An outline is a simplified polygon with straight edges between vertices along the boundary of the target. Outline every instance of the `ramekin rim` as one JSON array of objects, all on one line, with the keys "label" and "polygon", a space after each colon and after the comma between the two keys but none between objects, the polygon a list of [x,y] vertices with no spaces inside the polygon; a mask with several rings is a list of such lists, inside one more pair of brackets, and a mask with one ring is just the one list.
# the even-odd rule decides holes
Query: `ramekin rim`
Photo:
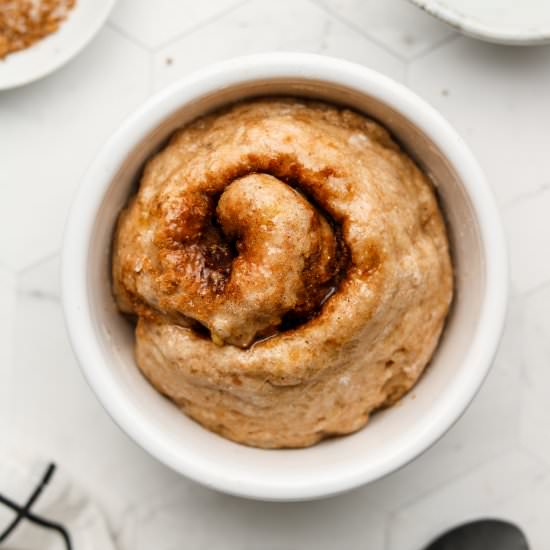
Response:
[{"label": "ramekin rim", "polygon": [[[86,174],[75,197],[66,226],[62,262],[62,297],[68,331],[76,356],[91,387],[105,408],[120,427],[153,456],[175,470],[203,484],[231,494],[265,500],[300,500],[318,498],[338,493],[383,477],[407,464],[435,443],[463,413],[481,385],[490,368],[503,328],[507,303],[508,265],[504,236],[497,207],[482,171],[470,150],[452,127],[439,113],[406,87],[366,67],[340,59],[312,54],[276,52],[236,58],[207,67],[180,80],[152,97],[126,120],[105,144]],[[458,170],[477,217],[487,260],[485,265],[487,282],[477,329],[463,364],[474,363],[470,375],[453,388],[452,398],[447,399],[445,406],[414,440],[398,453],[376,468],[358,465],[354,470],[347,469],[331,479],[306,480],[302,483],[273,484],[267,479],[248,480],[238,479],[204,468],[194,460],[174,454],[163,442],[159,434],[145,429],[136,423],[111,380],[106,377],[107,369],[97,369],[104,358],[95,339],[88,295],[87,256],[96,213],[116,171],[124,157],[123,150],[132,148],[138,140],[135,129],[140,126],[143,133],[187,101],[220,86],[226,86],[264,78],[287,78],[291,77],[321,80],[344,85],[377,98],[404,115],[435,142],[454,167]]]}]

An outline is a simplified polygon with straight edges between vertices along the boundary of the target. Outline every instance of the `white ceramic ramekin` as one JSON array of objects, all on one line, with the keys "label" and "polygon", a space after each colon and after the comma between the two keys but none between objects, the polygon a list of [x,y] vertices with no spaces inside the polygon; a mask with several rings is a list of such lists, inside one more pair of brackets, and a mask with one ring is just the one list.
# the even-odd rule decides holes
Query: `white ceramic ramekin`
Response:
[{"label": "white ceramic ramekin", "polygon": [[[164,464],[201,483],[232,494],[267,500],[303,500],[334,494],[373,481],[401,467],[427,449],[460,417],[480,386],[491,365],[503,326],[507,296],[507,261],[502,229],[495,203],[480,168],[461,138],[436,111],[405,87],[365,67],[340,60],[305,54],[274,53],[231,60],[194,73],[152,98],[122,125],[104,147],[88,172],[73,205],[66,231],[63,258],[63,300],[70,337],[87,379],[109,413],[125,432]],[[353,107],[384,123],[436,183],[450,231],[456,275],[456,299],[441,343],[429,368],[413,391],[397,406],[376,414],[365,429],[346,437],[329,440],[311,448],[299,450],[261,450],[238,445],[205,430],[178,411],[175,406],[155,391],[140,374],[134,362],[132,329],[118,313],[111,296],[109,270],[111,238],[116,217],[137,182],[144,163],[177,127],[216,107],[242,98],[270,93],[319,98]]]}]

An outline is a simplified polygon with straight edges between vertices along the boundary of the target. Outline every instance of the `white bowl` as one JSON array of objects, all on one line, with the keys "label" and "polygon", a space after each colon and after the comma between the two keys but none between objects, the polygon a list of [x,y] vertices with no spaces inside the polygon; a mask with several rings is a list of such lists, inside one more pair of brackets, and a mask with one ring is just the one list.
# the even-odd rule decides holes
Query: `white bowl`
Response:
[{"label": "white bowl", "polygon": [[550,1],[544,0],[410,0],[425,11],[451,25],[464,34],[489,42],[512,45],[532,45],[550,42]]},{"label": "white bowl", "polygon": [[69,13],[66,20],[62,22],[58,31],[37,42],[28,48],[8,55],[4,60],[0,60],[0,90],[12,88],[23,85],[43,77],[57,69],[74,57],[95,35],[100,29],[115,4],[115,0],[76,0],[75,6]]},{"label": "white bowl", "polygon": [[[403,86],[367,68],[341,60],[306,54],[275,53],[235,59],[201,70],[155,96],[126,121],[105,146],[85,177],[73,206],[66,231],[63,258],[63,302],[72,343],[88,381],[111,416],[136,442],[167,466],[203,484],[235,495],[268,500],[300,500],[330,495],[370,482],[398,469],[428,448],[459,418],[479,388],[490,367],[503,326],[507,296],[507,259],[497,208],[479,166],[460,137],[438,113]],[[277,94],[313,97],[346,104],[375,118],[387,126],[436,182],[450,229],[456,276],[456,299],[440,345],[430,367],[412,392],[397,406],[374,415],[368,426],[359,432],[302,450],[260,450],[236,444],[208,431],[182,414],[174,405],[154,390],[135,366],[133,329],[116,310],[111,293],[109,272],[111,240],[116,217],[132,191],[145,161],[160,147],[177,127],[212,109],[245,97]]]}]

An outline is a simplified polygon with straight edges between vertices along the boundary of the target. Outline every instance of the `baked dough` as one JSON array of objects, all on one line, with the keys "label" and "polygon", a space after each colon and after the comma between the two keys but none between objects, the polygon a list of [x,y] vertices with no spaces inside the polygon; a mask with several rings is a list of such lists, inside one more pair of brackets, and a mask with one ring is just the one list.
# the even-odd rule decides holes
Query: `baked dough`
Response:
[{"label": "baked dough", "polygon": [[197,120],[177,131],[166,147],[147,162],[138,191],[120,215],[113,244],[113,292],[120,310],[136,318],[136,362],[148,381],[203,426],[237,442],[268,448],[310,446],[325,437],[353,432],[364,426],[373,411],[393,404],[415,384],[435,351],[452,298],[453,280],[445,226],[430,182],[380,125],[357,112],[323,103],[292,98],[265,98],[242,102]]}]

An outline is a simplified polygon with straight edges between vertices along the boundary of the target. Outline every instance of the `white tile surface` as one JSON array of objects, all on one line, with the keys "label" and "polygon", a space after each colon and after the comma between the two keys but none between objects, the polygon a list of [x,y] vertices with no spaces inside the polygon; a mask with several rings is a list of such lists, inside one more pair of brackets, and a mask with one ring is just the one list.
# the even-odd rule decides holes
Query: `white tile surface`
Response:
[{"label": "white tile surface", "polygon": [[522,441],[526,448],[550,464],[550,405],[548,397],[550,386],[550,283],[546,286],[526,297],[524,302],[525,312],[525,323],[523,327],[523,358],[524,382],[522,386],[523,402],[521,420],[521,431]]},{"label": "white tile surface", "polygon": [[155,54],[154,65],[154,82],[156,88],[161,88],[178,78],[206,64],[236,56],[274,50],[303,51],[342,57],[361,63],[397,79],[403,79],[404,65],[399,59],[365,38],[362,34],[348,27],[309,0],[280,0],[276,2],[253,1],[247,3],[168,46]]},{"label": "white tile surface", "polygon": [[4,267],[0,266],[0,433],[3,433],[6,428],[12,421],[12,397],[10,389],[13,375],[13,361],[14,355],[13,342],[14,326],[15,304],[15,274]]},{"label": "white tile surface", "polygon": [[549,538],[548,510],[550,510],[550,478],[547,473],[540,472],[535,476],[530,475],[528,480],[523,475],[523,482],[519,491],[511,497],[506,498],[487,509],[485,513],[511,520],[520,525],[528,525],[529,529],[527,535],[528,541],[533,550],[547,550]]},{"label": "white tile surface", "polygon": [[253,550],[265,550],[282,549],[302,550],[312,549],[329,550],[333,549],[352,550],[359,548],[384,548],[385,532],[384,516],[377,510],[378,506],[376,499],[366,490],[357,491],[350,494],[321,501],[306,503],[257,503],[215,493],[194,485],[188,484],[166,492],[157,498],[145,503],[128,516],[120,537],[121,547],[136,550],[187,548],[192,540],[192,548],[219,550],[230,548]]},{"label": "white tile surface", "polygon": [[[509,518],[523,526],[536,550],[550,548],[547,512],[550,508],[550,407],[547,396],[550,380],[550,162],[547,123],[550,118],[550,48],[513,49],[490,46],[454,36],[453,31],[400,0],[320,0],[181,1],[120,0],[109,25],[80,56],[57,74],[25,88],[0,94],[0,302],[0,421],[10,425],[9,437],[31,439],[39,451],[63,463],[99,499],[122,550],[192,548],[277,549],[328,548],[392,550],[418,550],[440,530],[466,518],[487,515]],[[400,80],[404,78],[456,126],[478,155],[498,196],[509,239],[515,291],[503,340],[494,368],[469,410],[441,441],[412,464],[384,480],[342,496],[319,502],[287,505],[249,502],[211,492],[167,470],[126,438],[106,415],[81,375],[68,342],[59,301],[58,263],[61,234],[71,196],[93,155],[122,118],[154,90],[207,63],[232,56],[275,49],[319,52],[355,60]]]},{"label": "white tile surface", "polygon": [[409,71],[409,85],[442,112],[459,131],[477,155],[501,204],[506,204],[524,194],[533,193],[550,182],[550,164],[548,160],[548,131],[546,121],[550,120],[550,70],[550,51],[549,47],[527,48],[498,47],[462,37],[437,49],[411,64]]},{"label": "white tile surface", "polygon": [[132,110],[147,96],[149,84],[149,55],[111,29],[105,28],[83,53],[58,72],[27,87],[0,93],[0,145],[1,157],[0,182],[0,220],[9,231],[0,231],[0,260],[15,268],[21,268],[38,259],[59,249],[68,207],[79,180],[99,148],[116,127],[124,116]]},{"label": "white tile surface", "polygon": [[449,38],[455,35],[455,31],[448,25],[418,9],[407,0],[317,0],[320,4],[325,6],[332,14],[341,18],[354,28],[372,38],[402,59],[410,60],[430,50]]},{"label": "white tile surface", "polygon": [[449,483],[440,490],[428,495],[396,513],[390,524],[389,550],[399,550],[408,548],[419,549],[430,542],[435,534],[467,521],[493,516],[497,510],[501,511],[503,519],[516,521],[518,511],[514,505],[510,507],[509,502],[515,500],[517,494],[522,492],[529,486],[533,487],[543,474],[544,470],[539,462],[518,451],[512,451],[486,464],[482,467]]},{"label": "white tile surface", "polygon": [[511,264],[511,276],[520,291],[532,290],[550,280],[550,187],[540,187],[537,191],[523,197],[504,209],[504,220],[510,246]]},{"label": "white tile surface", "polygon": [[201,2],[190,0],[119,0],[109,19],[115,27],[126,34],[138,43],[150,49],[155,49],[170,42],[241,3],[244,0],[209,0]]},{"label": "white tile surface", "polygon": [[125,510],[145,499],[160,488],[179,483],[181,479],[148,456],[124,435],[107,415],[84,380],[68,341],[59,300],[59,256],[54,256],[22,272],[18,280],[15,328],[15,346],[17,350],[10,385],[12,404],[14,435],[32,443],[39,453],[60,462],[91,491],[109,513],[109,519],[114,527],[118,526]]}]

